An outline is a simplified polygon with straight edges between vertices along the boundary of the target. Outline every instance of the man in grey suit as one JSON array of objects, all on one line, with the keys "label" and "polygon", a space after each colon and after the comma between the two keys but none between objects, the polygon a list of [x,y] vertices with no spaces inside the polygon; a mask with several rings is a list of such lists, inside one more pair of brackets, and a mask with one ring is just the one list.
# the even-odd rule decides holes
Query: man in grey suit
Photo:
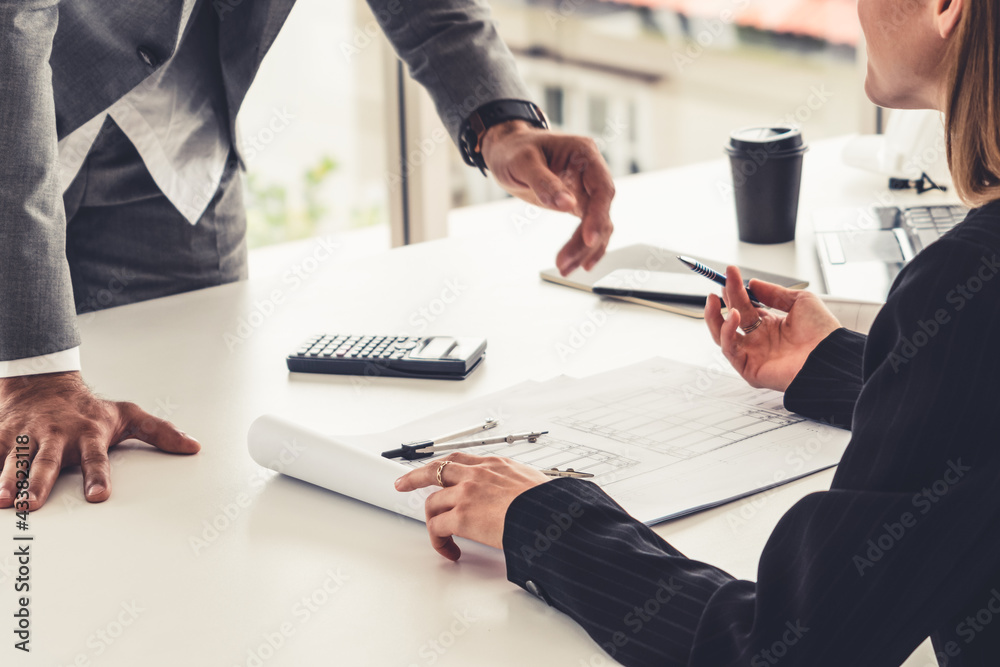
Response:
[{"label": "man in grey suit", "polygon": [[[62,467],[81,464],[87,501],[101,502],[111,494],[107,448],[133,436],[168,452],[195,453],[201,445],[178,429],[131,403],[103,401],[90,393],[80,374],[75,314],[246,278],[245,220],[240,189],[236,116],[259,66],[295,0],[134,0],[125,4],[86,0],[0,0],[0,273],[4,286],[0,311],[0,507],[10,507],[30,458],[29,507],[34,510],[45,502]],[[612,229],[609,211],[614,186],[593,141],[547,131],[543,116],[529,101],[510,54],[498,36],[483,0],[368,0],[378,21],[415,79],[428,89],[442,118],[469,163],[491,171],[503,188],[528,201],[581,216],[581,224],[556,260],[564,274],[580,266],[590,269],[603,253]],[[27,450],[17,449],[16,437],[28,434]]]}]

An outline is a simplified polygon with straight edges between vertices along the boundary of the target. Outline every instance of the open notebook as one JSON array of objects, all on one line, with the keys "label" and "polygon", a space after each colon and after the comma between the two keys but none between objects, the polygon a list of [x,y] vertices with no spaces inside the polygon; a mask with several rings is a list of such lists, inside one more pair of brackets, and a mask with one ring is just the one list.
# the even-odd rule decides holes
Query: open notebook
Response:
[{"label": "open notebook", "polygon": [[[594,284],[614,270],[623,269],[647,270],[651,271],[689,273],[689,269],[675,258],[679,255],[685,255],[723,273],[728,263],[644,244],[636,244],[608,252],[589,273],[580,268],[564,278],[555,267],[540,271],[541,278],[550,282],[590,292]],[[703,306],[664,301],[656,301],[633,297],[605,297],[614,298],[695,318],[704,318]],[[757,279],[778,284],[793,289],[803,289],[809,285],[807,281],[740,266],[744,279]],[[719,288],[706,279],[706,293],[718,292]]]}]

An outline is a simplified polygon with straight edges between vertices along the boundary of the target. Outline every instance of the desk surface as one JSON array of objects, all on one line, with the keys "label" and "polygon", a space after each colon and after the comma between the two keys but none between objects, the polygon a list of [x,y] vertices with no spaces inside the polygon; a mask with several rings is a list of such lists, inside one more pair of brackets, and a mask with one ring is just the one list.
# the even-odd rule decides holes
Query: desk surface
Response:
[{"label": "desk surface", "polygon": [[[379,431],[526,379],[597,372],[658,355],[709,365],[723,363],[701,322],[627,304],[606,315],[571,355],[563,349],[580,326],[604,310],[595,296],[544,283],[536,275],[550,263],[575,222],[510,201],[455,212],[451,239],[398,249],[361,261],[344,261],[328,242],[315,240],[253,253],[250,281],[81,316],[85,378],[104,396],[129,400],[173,421],[203,442],[197,457],[166,456],[143,445],[126,445],[113,450],[113,497],[101,506],[83,502],[79,471],[63,473],[47,506],[31,516],[33,649],[27,661],[7,645],[0,655],[16,654],[14,664],[49,665],[413,665],[608,664],[600,650],[577,625],[506,581],[502,553],[467,543],[460,563],[449,563],[430,550],[423,525],[259,468],[247,455],[246,428],[261,412],[276,412],[330,433]],[[724,161],[622,179],[614,210],[616,246],[642,241],[804,277],[821,289],[808,223],[810,209],[875,202],[885,180],[840,166],[840,141],[817,144],[806,160],[798,243],[766,247],[737,243],[731,199],[719,193],[728,178]],[[282,357],[312,332],[486,334],[490,344],[487,363],[463,383],[288,374]],[[738,577],[754,578],[759,553],[782,512],[805,494],[829,486],[830,471],[741,502],[656,528],[687,555],[720,565]],[[14,560],[4,548],[0,560],[0,614],[13,613]],[[907,665],[933,664],[926,646]],[[14,535],[14,516],[6,513],[0,535]]]}]

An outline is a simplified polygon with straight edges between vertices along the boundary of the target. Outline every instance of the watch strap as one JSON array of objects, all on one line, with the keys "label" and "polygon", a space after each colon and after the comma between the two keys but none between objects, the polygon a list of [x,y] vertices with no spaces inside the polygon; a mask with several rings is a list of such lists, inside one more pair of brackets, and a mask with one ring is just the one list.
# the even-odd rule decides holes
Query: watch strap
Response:
[{"label": "watch strap", "polygon": [[478,167],[485,175],[486,167],[485,161],[481,153],[481,141],[487,130],[496,125],[512,120],[523,120],[540,129],[548,129],[549,125],[547,119],[541,109],[530,101],[507,99],[490,101],[474,110],[464,122],[459,133],[459,145],[463,159],[468,165]]}]

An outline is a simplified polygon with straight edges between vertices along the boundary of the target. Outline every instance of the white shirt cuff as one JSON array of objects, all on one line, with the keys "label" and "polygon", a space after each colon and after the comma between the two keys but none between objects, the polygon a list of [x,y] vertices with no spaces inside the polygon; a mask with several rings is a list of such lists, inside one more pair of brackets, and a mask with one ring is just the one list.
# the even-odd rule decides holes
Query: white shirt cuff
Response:
[{"label": "white shirt cuff", "polygon": [[77,371],[81,370],[79,346],[49,354],[14,360],[0,361],[0,378],[6,378],[20,376],[60,372]]}]

